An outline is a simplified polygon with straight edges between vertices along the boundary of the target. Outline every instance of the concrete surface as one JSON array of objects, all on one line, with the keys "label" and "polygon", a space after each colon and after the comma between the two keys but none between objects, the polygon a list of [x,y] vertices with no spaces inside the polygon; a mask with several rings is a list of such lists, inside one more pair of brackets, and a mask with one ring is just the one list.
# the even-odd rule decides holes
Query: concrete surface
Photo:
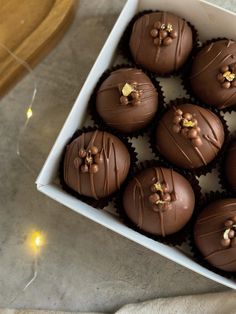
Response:
[{"label": "concrete surface", "polygon": [[[0,103],[0,156],[1,160],[0,177],[0,307],[8,307],[10,301],[24,286],[32,274],[32,254],[27,250],[26,239],[31,229],[41,229],[46,233],[47,244],[43,249],[40,257],[38,279],[24,293],[20,294],[11,307],[87,311],[114,311],[123,304],[160,297],[227,290],[226,288],[177,265],[142,247],[86,219],[53,201],[36,191],[34,183],[36,176],[28,172],[16,156],[16,143],[19,130],[24,120],[24,114],[30,99],[33,87],[31,78],[27,75]],[[22,155],[37,175],[87,75],[118,15],[125,1],[95,0],[87,1],[81,0],[74,23],[60,44],[35,70],[38,86],[38,95],[36,100],[34,113],[27,132],[21,143]],[[211,1],[236,10],[236,1]]]}]

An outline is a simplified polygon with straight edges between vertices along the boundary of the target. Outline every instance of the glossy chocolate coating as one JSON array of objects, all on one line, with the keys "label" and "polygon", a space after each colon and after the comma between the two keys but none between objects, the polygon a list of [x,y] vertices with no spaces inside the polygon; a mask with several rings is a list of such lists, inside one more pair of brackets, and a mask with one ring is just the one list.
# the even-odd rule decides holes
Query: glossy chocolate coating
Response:
[{"label": "glossy chocolate coating", "polygon": [[[116,129],[124,133],[129,133],[140,129],[146,126],[151,121],[157,110],[158,104],[158,94],[151,81],[141,70],[133,68],[124,68],[112,72],[108,78],[103,82],[97,93],[96,102],[96,110],[105,123],[111,127]],[[125,84],[129,84],[135,90],[129,96],[125,97],[122,92]]]},{"label": "glossy chocolate coating", "polygon": [[227,152],[225,164],[225,171],[226,177],[230,185],[235,192],[236,192],[236,141],[232,142]]},{"label": "glossy chocolate coating", "polygon": [[222,200],[215,201],[206,207],[201,213],[197,219],[194,229],[194,237],[195,243],[205,260],[206,260],[212,265],[222,270],[230,272],[236,272],[236,252],[235,235],[230,239],[228,239],[229,243],[228,244],[222,243],[224,239],[224,234],[227,229],[236,229],[232,226],[228,227],[230,221],[232,225],[235,224],[234,219],[236,222],[236,199],[224,199]]},{"label": "glossy chocolate coating", "polygon": [[[177,107],[173,107],[166,112],[159,122],[156,129],[156,147],[164,157],[177,166],[187,169],[195,169],[206,165],[214,159],[218,153],[224,141],[224,129],[222,123],[218,117],[213,113],[211,111],[195,105],[189,104],[182,104]],[[188,113],[192,115],[193,119],[196,119],[199,130],[198,139],[200,139],[199,146],[196,141],[182,135],[182,133],[176,133],[174,130],[174,121],[176,112],[179,108],[184,113],[182,114]]]},{"label": "glossy chocolate coating", "polygon": [[130,166],[130,156],[127,148],[118,138],[111,134],[97,130],[92,132],[84,133],[70,143],[67,147],[64,162],[64,179],[66,184],[72,189],[82,195],[98,199],[108,196],[120,188],[128,173]]},{"label": "glossy chocolate coating", "polygon": [[[236,61],[236,42],[229,40],[219,40],[208,45],[199,52],[194,61],[191,72],[190,80],[193,91],[201,100],[210,105],[215,106],[220,109],[226,108],[236,104],[236,75],[236,69],[235,65]],[[227,79],[222,76],[226,73],[227,66],[229,66],[231,75],[233,74],[234,79]]]},{"label": "glossy chocolate coating", "polygon": [[[130,220],[138,227],[142,230],[151,234],[164,236],[175,233],[184,227],[191,217],[192,215],[195,203],[195,197],[191,186],[185,178],[171,169],[152,167],[144,170],[136,175],[128,184],[123,195],[123,206],[126,213]],[[158,191],[158,186],[162,188],[162,192]],[[155,192],[155,186],[157,186],[157,190]]]},{"label": "glossy chocolate coating", "polygon": [[[136,63],[141,65],[147,69],[161,75],[169,74],[179,69],[186,61],[192,49],[193,44],[192,31],[186,21],[168,12],[156,12],[154,13],[146,14],[137,19],[133,26],[129,44],[131,53]],[[171,25],[172,31],[168,32],[168,25]],[[163,24],[165,29],[161,29]]]}]

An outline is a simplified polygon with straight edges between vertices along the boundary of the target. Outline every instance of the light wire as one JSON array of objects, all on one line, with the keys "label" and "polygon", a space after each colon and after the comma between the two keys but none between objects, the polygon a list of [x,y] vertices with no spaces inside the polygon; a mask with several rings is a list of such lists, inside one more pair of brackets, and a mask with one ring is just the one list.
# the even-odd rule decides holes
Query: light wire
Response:
[{"label": "light wire", "polygon": [[[36,173],[35,172],[24,159],[21,154],[21,140],[27,129],[27,127],[31,118],[33,114],[33,110],[32,109],[35,102],[36,97],[37,93],[37,83],[33,69],[30,66],[27,62],[19,57],[14,53],[5,45],[2,43],[0,43],[0,47],[1,47],[11,55],[13,59],[14,59],[20,64],[28,71],[32,78],[34,86],[34,88],[30,102],[26,112],[26,119],[23,126],[20,129],[16,145],[16,153],[21,162],[27,169],[30,173],[34,175]],[[27,288],[32,285],[33,282],[37,279],[38,275],[38,259],[39,249],[36,244],[36,249],[33,262],[33,273],[30,279],[25,285],[11,300],[9,304],[10,305],[18,298],[20,294],[24,293]]]},{"label": "light wire", "polygon": [[32,109],[35,102],[36,96],[38,91],[37,88],[37,83],[33,69],[30,66],[27,62],[19,57],[14,53],[5,45],[2,43],[0,43],[0,47],[1,47],[11,55],[13,59],[14,59],[19,63],[28,71],[32,78],[34,86],[34,88],[30,102],[26,112],[26,119],[23,126],[20,129],[16,145],[16,153],[19,158],[21,162],[27,169],[31,174],[35,175],[36,173],[24,159],[21,154],[21,141],[24,134],[26,130],[30,120],[33,114],[33,110]]}]

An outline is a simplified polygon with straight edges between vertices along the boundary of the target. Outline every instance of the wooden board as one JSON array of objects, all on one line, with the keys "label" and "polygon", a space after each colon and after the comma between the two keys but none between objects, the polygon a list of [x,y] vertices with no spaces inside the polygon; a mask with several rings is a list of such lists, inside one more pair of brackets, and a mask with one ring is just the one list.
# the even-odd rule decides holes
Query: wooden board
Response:
[{"label": "wooden board", "polygon": [[9,54],[4,47],[5,46],[16,55],[27,62],[32,66],[36,64],[42,57],[46,55],[62,36],[73,18],[73,14],[75,10],[76,0],[0,0],[0,96],[4,95],[22,76],[27,70]]}]

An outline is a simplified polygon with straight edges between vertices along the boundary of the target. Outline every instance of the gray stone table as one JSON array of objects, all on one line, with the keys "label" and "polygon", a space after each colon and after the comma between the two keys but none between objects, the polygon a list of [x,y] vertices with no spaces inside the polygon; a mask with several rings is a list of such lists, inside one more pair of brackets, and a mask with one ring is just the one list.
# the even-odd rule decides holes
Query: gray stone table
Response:
[{"label": "gray stone table", "polygon": [[[37,191],[34,183],[36,176],[28,172],[16,156],[16,144],[18,133],[24,122],[24,114],[30,99],[33,87],[31,78],[28,74],[0,103],[0,132],[1,136],[0,149],[0,307],[8,307],[11,299],[21,290],[32,274],[32,254],[28,251],[26,243],[27,236],[32,229],[43,229],[46,235],[47,243],[40,256],[38,279],[24,293],[20,295],[10,307],[90,311],[114,311],[124,304],[153,298],[227,290],[226,288],[194,273],[118,235],[58,204]],[[117,17],[125,1],[121,0],[81,0],[73,25],[60,43],[35,70],[38,87],[38,95],[36,99],[34,113],[27,131],[21,142],[22,156],[35,172],[39,172],[79,92],[82,85]],[[236,1],[211,1],[236,11]]]}]

